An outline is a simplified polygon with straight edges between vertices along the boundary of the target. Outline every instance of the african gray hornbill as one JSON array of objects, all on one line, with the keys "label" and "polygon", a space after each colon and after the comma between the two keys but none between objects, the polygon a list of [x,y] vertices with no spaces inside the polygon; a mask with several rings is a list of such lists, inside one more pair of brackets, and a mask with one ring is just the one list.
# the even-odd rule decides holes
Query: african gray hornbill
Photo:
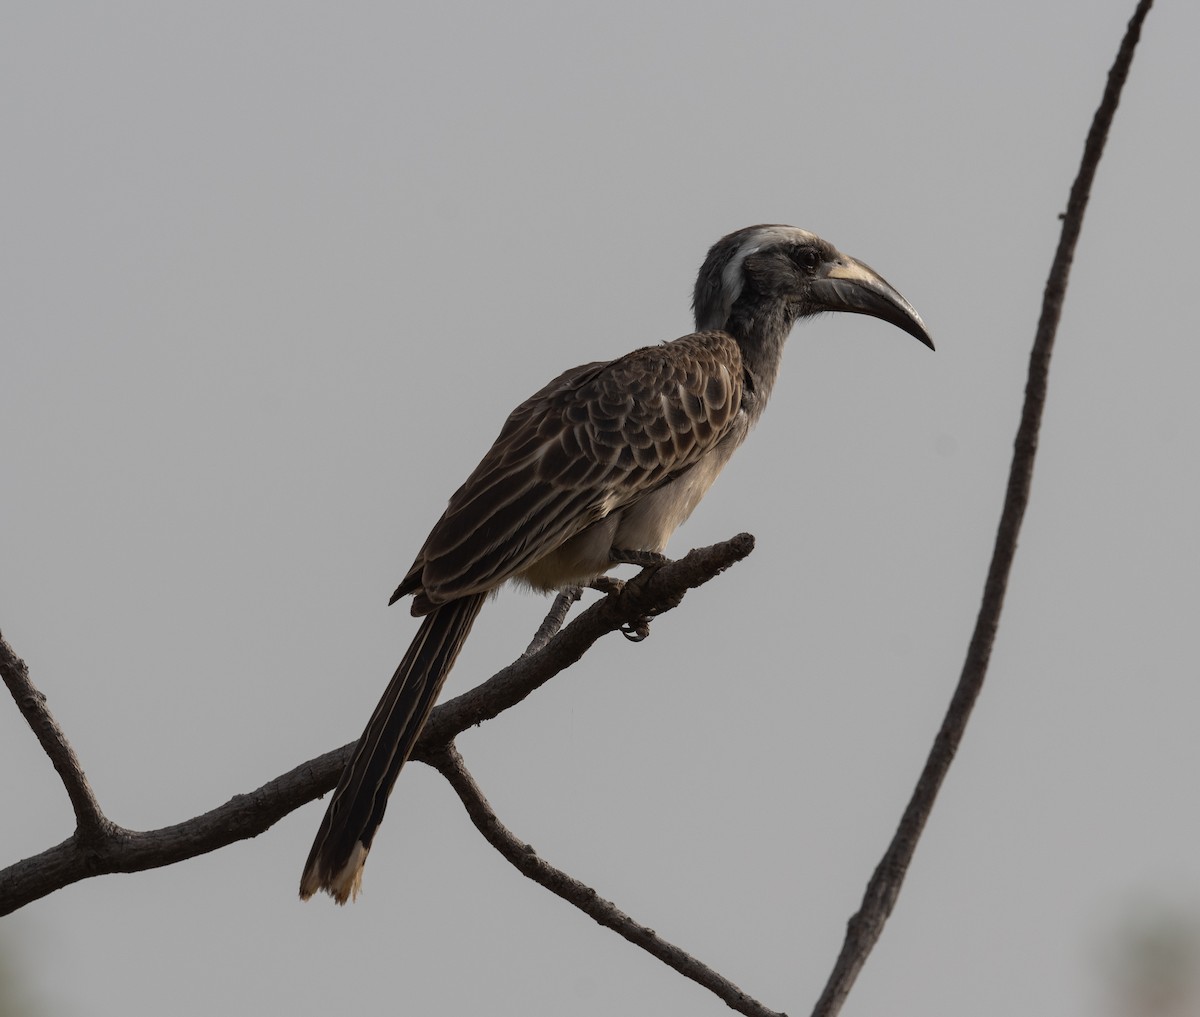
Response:
[{"label": "african gray hornbill", "polygon": [[546,591],[594,581],[616,564],[660,555],[674,530],[686,520],[762,414],[777,377],[785,341],[798,319],[839,310],[869,315],[891,323],[933,348],[928,332],[914,308],[876,272],[809,232],[785,225],[759,225],[733,232],[713,245],[696,279],[693,303],[697,331],[679,339],[566,371],[514,409],[489,452],[453,496],[389,603],[412,594],[412,613],[424,620],[364,731],[328,805],[301,878],[302,899],[324,889],[341,904],[358,895],[364,863],[398,774],[411,751],[486,597],[509,580]]}]

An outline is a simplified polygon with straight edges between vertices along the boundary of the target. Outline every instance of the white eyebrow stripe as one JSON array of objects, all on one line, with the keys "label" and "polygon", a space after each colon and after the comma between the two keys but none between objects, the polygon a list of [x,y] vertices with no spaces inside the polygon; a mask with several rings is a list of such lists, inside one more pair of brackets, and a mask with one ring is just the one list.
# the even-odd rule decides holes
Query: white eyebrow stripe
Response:
[{"label": "white eyebrow stripe", "polygon": [[768,226],[756,232],[746,240],[722,271],[722,291],[726,298],[726,306],[731,307],[737,300],[743,288],[742,268],[746,258],[762,249],[775,243],[812,241],[817,239],[815,235],[800,228],[788,226]]}]

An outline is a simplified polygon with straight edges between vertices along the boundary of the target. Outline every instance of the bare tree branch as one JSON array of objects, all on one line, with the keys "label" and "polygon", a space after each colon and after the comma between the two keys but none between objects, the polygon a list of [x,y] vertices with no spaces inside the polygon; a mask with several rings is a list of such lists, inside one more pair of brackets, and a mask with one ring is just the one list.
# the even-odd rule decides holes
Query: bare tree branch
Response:
[{"label": "bare tree branch", "polygon": [[600,897],[595,890],[542,859],[531,845],[522,843],[498,818],[464,763],[452,742],[427,760],[447,779],[457,793],[474,825],[491,845],[521,873],[585,913],[599,924],[614,931],[681,974],[713,992],[731,1008],[750,1017],[785,1017],[769,1009],[703,963],[662,938],[621,911],[611,902]]},{"label": "bare tree branch", "polygon": [[[31,684],[26,667],[6,643],[0,642],[0,670],[9,689],[61,776],[76,810],[78,830],[70,839],[0,871],[0,915],[8,914],[71,883],[104,873],[141,871],[182,861],[260,834],[290,812],[332,789],[355,743],[310,760],[258,788],[200,816],[157,830],[140,832],[122,828],[105,818],[67,741],[45,706],[45,697]],[[459,733],[510,708],[573,663],[600,637],[646,616],[666,612],[678,604],[687,590],[703,584],[751,552],[754,540],[743,533],[723,543],[693,551],[678,561],[640,574],[618,591],[600,600],[538,650],[514,663],[475,689],[435,709],[413,756],[426,759],[447,745]]]},{"label": "bare tree branch", "polygon": [[1075,249],[1095,174],[1152,0],[1141,0],[1129,23],[1085,144],[1081,165],[1070,194],[1058,246],[1044,292],[1043,305],[1030,359],[1024,405],[1015,443],[1003,509],[979,612],[958,684],[925,766],[892,841],[868,884],[860,910],[850,919],[842,950],[813,1013],[815,1017],[832,1017],[838,1013],[893,909],[910,862],[945,775],[952,762],[985,677],[999,621],[1021,525],[1029,499],[1040,425],[1047,393],[1049,366]]}]

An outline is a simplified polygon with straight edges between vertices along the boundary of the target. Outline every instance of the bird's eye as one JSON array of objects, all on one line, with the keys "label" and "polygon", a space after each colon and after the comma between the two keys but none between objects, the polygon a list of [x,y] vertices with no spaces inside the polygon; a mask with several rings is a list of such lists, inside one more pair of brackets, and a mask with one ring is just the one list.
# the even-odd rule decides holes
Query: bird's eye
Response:
[{"label": "bird's eye", "polygon": [[794,255],[794,259],[798,266],[810,270],[814,269],[820,264],[821,256],[819,252],[816,248],[808,246],[798,247]]}]

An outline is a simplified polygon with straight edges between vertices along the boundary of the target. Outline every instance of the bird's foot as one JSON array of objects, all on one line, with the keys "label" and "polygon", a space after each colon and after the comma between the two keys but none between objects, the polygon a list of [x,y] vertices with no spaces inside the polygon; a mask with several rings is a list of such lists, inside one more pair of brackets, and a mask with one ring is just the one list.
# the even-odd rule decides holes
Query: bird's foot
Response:
[{"label": "bird's foot", "polygon": [[[643,550],[614,548],[609,551],[610,563],[615,564],[630,564],[640,567],[644,572],[635,579],[640,579],[647,574],[647,569],[651,573],[661,567],[671,563],[671,559],[661,553]],[[639,643],[649,636],[649,623],[661,611],[655,610],[621,626],[620,631],[628,640]],[[592,588],[606,594],[619,593],[625,588],[626,584],[623,580],[607,576],[600,576],[590,584]]]},{"label": "bird's foot", "polygon": [[649,634],[649,624],[656,617],[678,606],[684,597],[681,593],[671,599],[660,604],[649,612],[639,618],[634,622],[622,626],[620,630],[630,641],[639,642],[645,639]]},{"label": "bird's foot", "polygon": [[[620,594],[626,586],[626,581],[616,577],[606,576],[599,576],[588,584],[590,588],[607,596]],[[622,634],[632,641],[639,642],[648,637],[650,616],[645,616],[632,623],[627,623],[619,628]]]}]

